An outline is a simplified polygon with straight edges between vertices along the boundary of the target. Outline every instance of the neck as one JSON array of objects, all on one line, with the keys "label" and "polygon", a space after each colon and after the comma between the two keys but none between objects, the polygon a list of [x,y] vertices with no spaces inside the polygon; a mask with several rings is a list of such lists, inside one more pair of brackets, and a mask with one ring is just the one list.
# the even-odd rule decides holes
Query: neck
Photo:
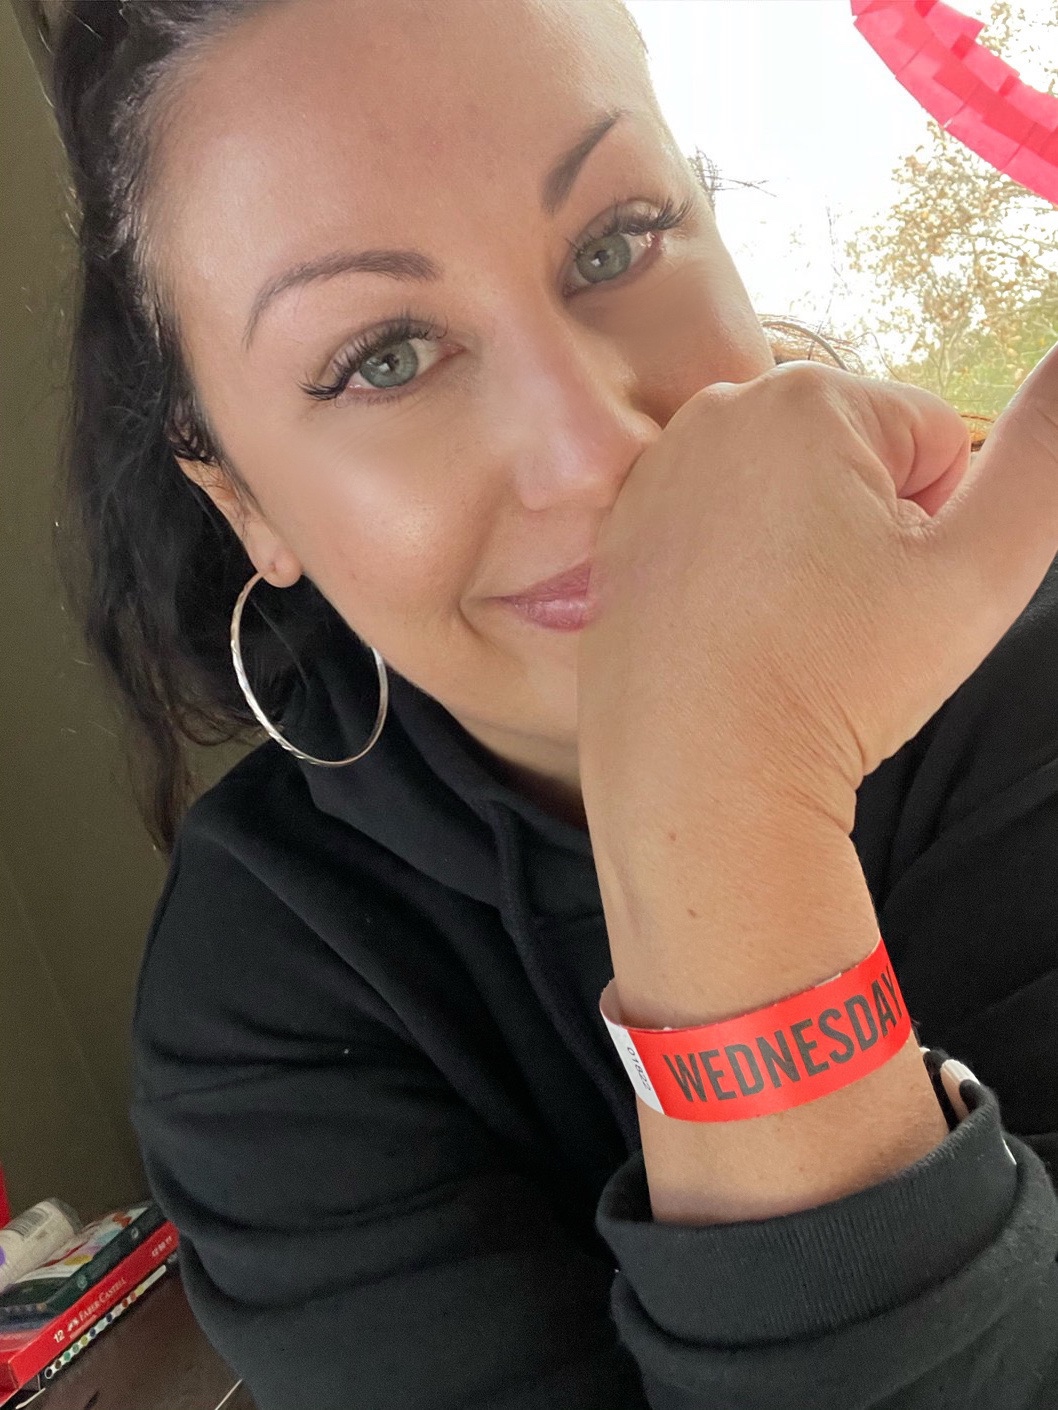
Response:
[{"label": "neck", "polygon": [[505,739],[502,753],[490,735],[486,737],[481,728],[462,720],[462,724],[487,753],[490,768],[500,780],[515,791],[531,800],[546,813],[587,833],[588,827],[581,789],[575,747],[571,750],[556,747],[544,763],[537,757],[529,757],[529,750],[524,744],[512,743]]},{"label": "neck", "polygon": [[496,758],[493,765],[505,782],[516,791],[529,798],[548,814],[587,832],[588,826],[580,787],[507,760]]}]

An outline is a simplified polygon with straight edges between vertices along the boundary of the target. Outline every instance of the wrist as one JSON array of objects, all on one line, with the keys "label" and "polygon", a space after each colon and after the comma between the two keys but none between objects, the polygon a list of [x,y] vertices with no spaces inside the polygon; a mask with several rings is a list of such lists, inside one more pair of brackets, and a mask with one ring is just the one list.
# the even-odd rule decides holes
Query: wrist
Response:
[{"label": "wrist", "polygon": [[855,821],[859,776],[844,778],[836,767],[822,759],[804,757],[785,736],[763,743],[756,732],[737,733],[717,723],[706,741],[682,758],[654,742],[641,743],[634,754],[599,759],[582,745],[579,778],[582,800],[593,842],[628,869],[645,871],[645,883],[655,863],[664,868],[681,851],[703,845],[723,846],[731,839],[750,845],[781,840],[788,832],[832,832],[850,838]]},{"label": "wrist", "polygon": [[617,884],[633,892],[668,890],[673,873],[685,866],[695,866],[702,855],[745,855],[749,860],[758,852],[771,856],[799,846],[810,847],[849,840],[855,819],[856,791],[846,785],[839,798],[833,788],[811,793],[797,783],[791,772],[739,764],[732,757],[722,763],[698,760],[675,778],[672,770],[657,771],[647,779],[643,765],[638,765],[635,784],[612,771],[599,782],[581,774],[582,799],[596,859],[611,863]]},{"label": "wrist", "polygon": [[[626,1026],[653,1029],[698,1027],[758,1010],[809,989],[858,964],[874,950],[880,934],[873,903],[849,832],[812,808],[803,809],[758,789],[755,798],[743,791],[734,806],[703,809],[661,849],[648,824],[640,847],[632,830],[601,831],[596,857],[621,1019]],[[877,1183],[916,1162],[945,1139],[949,1128],[913,1032],[902,1048],[874,1070],[818,1098],[751,1120],[678,1120],[636,1098],[653,1218],[692,1225],[763,1219],[822,1204]],[[698,1054],[707,1102],[713,1078],[731,1092],[716,1054]],[[805,1037],[816,1070],[835,1055],[810,1043],[825,1030],[799,1022],[789,1028]],[[807,1061],[803,1071],[791,1045],[794,1068],[806,1082]],[[778,1036],[765,1034],[774,1049],[783,1051]]]},{"label": "wrist", "polygon": [[767,1219],[818,1206],[874,1186],[915,1164],[947,1138],[950,1129],[913,1034],[894,1057],[861,1079],[808,1104],[750,1121],[711,1124],[674,1120],[636,1098],[653,1218],[662,1222],[705,1225]]},{"label": "wrist", "polygon": [[601,847],[595,857],[619,1004],[628,1021],[642,1027],[686,1026],[720,1020],[808,988],[859,962],[873,950],[879,931],[872,902],[852,840],[833,824],[783,807],[752,833],[742,826],[718,827],[715,815],[701,834],[678,836],[665,853],[629,858],[635,849]]}]

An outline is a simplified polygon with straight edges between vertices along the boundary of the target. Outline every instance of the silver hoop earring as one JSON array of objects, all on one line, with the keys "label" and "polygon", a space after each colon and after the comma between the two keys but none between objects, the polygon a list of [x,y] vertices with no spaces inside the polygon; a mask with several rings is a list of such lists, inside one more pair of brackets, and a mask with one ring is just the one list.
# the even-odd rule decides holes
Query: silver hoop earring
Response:
[{"label": "silver hoop earring", "polygon": [[265,714],[250,687],[243,664],[239,639],[239,632],[243,607],[250,592],[264,574],[257,572],[244,587],[236,602],[231,621],[231,652],[237,678],[247,703],[258,721],[271,737],[285,749],[301,759],[322,767],[340,767],[361,759],[373,747],[381,733],[387,713],[389,696],[388,677],[384,661],[376,649],[370,646],[379,677],[380,698],[376,721],[367,745],[357,754],[341,760],[323,760],[299,750],[280,735]]}]

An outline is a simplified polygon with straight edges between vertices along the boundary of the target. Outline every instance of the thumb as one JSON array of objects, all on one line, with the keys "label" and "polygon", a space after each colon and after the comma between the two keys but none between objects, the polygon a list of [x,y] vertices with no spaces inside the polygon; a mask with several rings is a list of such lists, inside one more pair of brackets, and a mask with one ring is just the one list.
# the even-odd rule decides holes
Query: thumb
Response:
[{"label": "thumb", "polygon": [[992,638],[979,657],[982,661],[1033,598],[1058,554],[1058,343],[1033,369],[1002,413],[955,490],[937,512],[916,525],[923,551],[937,577],[929,576],[948,604],[956,603],[963,621],[975,623]]}]

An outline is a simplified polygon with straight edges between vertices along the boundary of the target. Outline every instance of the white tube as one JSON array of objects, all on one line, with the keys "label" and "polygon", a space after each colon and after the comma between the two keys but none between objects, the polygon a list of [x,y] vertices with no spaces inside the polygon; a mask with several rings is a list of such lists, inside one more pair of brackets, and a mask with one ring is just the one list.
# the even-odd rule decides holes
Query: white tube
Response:
[{"label": "white tube", "polygon": [[38,1267],[82,1227],[79,1217],[67,1203],[55,1197],[41,1201],[12,1220],[0,1230],[0,1292],[24,1274]]}]

